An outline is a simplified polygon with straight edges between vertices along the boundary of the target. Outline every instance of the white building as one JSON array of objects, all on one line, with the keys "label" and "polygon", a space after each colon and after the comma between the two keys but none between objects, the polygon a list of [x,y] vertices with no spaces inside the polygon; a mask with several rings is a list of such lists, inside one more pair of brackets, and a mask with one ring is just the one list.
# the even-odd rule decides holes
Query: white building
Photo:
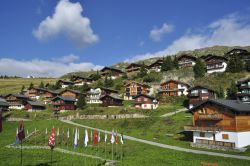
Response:
[{"label": "white building", "polygon": [[221,72],[225,72],[227,67],[227,59],[224,57],[213,55],[209,56],[207,57],[209,58],[205,58],[206,67],[207,73],[211,74],[209,73]]},{"label": "white building", "polygon": [[87,103],[92,104],[99,104],[103,102],[100,100],[100,99],[102,95],[102,91],[101,88],[97,88],[95,89],[90,89],[90,90],[87,95]]}]

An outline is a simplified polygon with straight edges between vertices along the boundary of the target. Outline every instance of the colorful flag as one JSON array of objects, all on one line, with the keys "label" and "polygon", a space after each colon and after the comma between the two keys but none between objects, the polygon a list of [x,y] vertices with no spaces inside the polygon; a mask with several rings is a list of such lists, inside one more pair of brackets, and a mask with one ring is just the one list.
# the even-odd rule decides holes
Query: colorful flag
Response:
[{"label": "colorful flag", "polygon": [[123,140],[123,133],[121,133],[120,139],[120,143],[123,144],[124,143]]},{"label": "colorful flag", "polygon": [[105,137],[104,140],[106,144],[107,141],[107,133],[105,131]]},{"label": "colorful flag", "polygon": [[55,133],[54,126],[51,131],[51,133],[49,139],[49,143],[48,144],[52,150],[55,146]]},{"label": "colorful flag", "polygon": [[115,140],[114,133],[114,129],[112,130],[111,139],[111,143],[114,144]]},{"label": "colorful flag", "polygon": [[18,135],[19,140],[22,141],[25,137],[24,126],[23,121],[21,121],[19,126]]},{"label": "colorful flag", "polygon": [[74,148],[78,147],[77,146],[77,142],[78,138],[77,128],[75,131],[74,144]]},{"label": "colorful flag", "polygon": [[100,142],[101,141],[100,132],[99,130],[98,135],[98,142]]},{"label": "colorful flag", "polygon": [[85,136],[84,143],[85,147],[87,147],[89,140],[88,136],[88,132],[86,128],[85,131]]},{"label": "colorful flag", "polygon": [[18,127],[16,130],[16,137],[15,144],[19,144],[20,142],[20,141],[18,137]]},{"label": "colorful flag", "polygon": [[98,142],[98,134],[95,128],[93,136],[93,145],[96,145]]},{"label": "colorful flag", "polygon": [[116,133],[115,144],[118,144],[118,138],[119,140],[118,136],[118,133],[116,128]]}]

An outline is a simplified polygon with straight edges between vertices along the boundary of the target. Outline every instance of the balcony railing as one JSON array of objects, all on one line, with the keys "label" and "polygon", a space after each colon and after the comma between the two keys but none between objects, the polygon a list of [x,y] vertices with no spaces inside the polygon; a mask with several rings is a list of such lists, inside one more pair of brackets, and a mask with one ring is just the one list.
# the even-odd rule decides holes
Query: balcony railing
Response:
[{"label": "balcony railing", "polygon": [[200,120],[220,120],[224,117],[220,114],[212,114],[208,115],[210,114],[207,114],[203,115],[199,115],[198,118]]},{"label": "balcony railing", "polygon": [[207,127],[193,126],[184,126],[184,130],[187,131],[205,131],[209,132],[207,131],[218,132],[223,130],[223,128],[221,127],[216,127],[218,126],[211,127]]}]

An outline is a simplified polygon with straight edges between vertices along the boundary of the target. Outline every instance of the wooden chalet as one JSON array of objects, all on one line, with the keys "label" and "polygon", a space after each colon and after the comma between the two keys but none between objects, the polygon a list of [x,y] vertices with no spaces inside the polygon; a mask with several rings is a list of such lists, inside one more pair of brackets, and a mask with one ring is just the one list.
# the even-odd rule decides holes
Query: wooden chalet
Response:
[{"label": "wooden chalet", "polygon": [[211,55],[209,56],[207,56],[204,60],[206,64],[206,69],[207,73],[221,72],[225,72],[227,67],[227,60],[228,62],[227,58],[221,56]]},{"label": "wooden chalet", "polygon": [[157,60],[148,66],[148,68],[150,71],[154,71],[159,72],[161,71],[161,68],[163,63],[163,59],[159,59]]},{"label": "wooden chalet", "polygon": [[26,110],[30,112],[36,111],[40,111],[45,110],[46,107],[45,106],[43,103],[35,101],[25,101],[24,104],[25,102],[24,106],[24,110]]},{"label": "wooden chalet", "polygon": [[7,101],[3,98],[0,98],[0,112],[3,111],[8,111],[9,109],[9,105]]},{"label": "wooden chalet", "polygon": [[188,92],[188,96],[187,94],[189,101],[189,108],[191,108],[195,106],[200,104],[202,102],[209,99],[214,99],[216,98],[216,94],[215,91],[203,86],[194,86],[196,87],[189,88],[187,92]]},{"label": "wooden chalet", "polygon": [[46,88],[38,88],[34,87],[29,89],[28,89],[26,93],[24,94],[27,96],[32,99],[36,99],[37,100],[41,98],[43,98],[43,99],[45,103],[45,104],[50,102],[51,99],[55,97],[59,94],[59,92],[50,90]]},{"label": "wooden chalet", "polygon": [[25,101],[29,101],[30,99],[30,98],[24,95],[18,94],[9,94],[5,96],[5,100],[8,102],[10,110],[11,109],[16,109],[20,110],[24,108],[24,103]]},{"label": "wooden chalet", "polygon": [[123,104],[123,99],[121,99],[118,95],[112,94],[108,94],[110,95],[105,95],[100,98],[101,102],[102,100],[101,106],[106,107],[122,106]]},{"label": "wooden chalet", "polygon": [[178,62],[178,64],[179,68],[192,67],[196,64],[196,60],[197,58],[193,56],[189,55],[188,55],[184,54],[186,55],[181,55],[181,56],[177,58]]},{"label": "wooden chalet", "polygon": [[142,65],[140,64],[134,63],[129,64],[126,68],[126,73],[129,74],[135,73],[139,72]]},{"label": "wooden chalet", "polygon": [[246,51],[248,50],[236,48],[234,49],[233,49],[225,54],[226,59],[227,58],[231,58],[238,57],[243,60],[250,60],[250,52]]},{"label": "wooden chalet", "polygon": [[70,97],[76,99],[76,102],[78,100],[81,94],[85,96],[86,95],[82,93],[78,90],[68,89],[66,89],[62,91],[58,94],[61,96],[66,97]]},{"label": "wooden chalet", "polygon": [[118,77],[122,76],[122,75],[124,72],[118,69],[109,67],[105,67],[99,71],[101,71],[101,73],[100,73],[102,77],[107,77],[105,76],[110,77],[113,79],[116,79]]},{"label": "wooden chalet", "polygon": [[54,108],[54,111],[59,111],[74,110],[76,109],[75,104],[76,100],[74,98],[70,97],[60,96],[58,96],[52,99],[52,104]]},{"label": "wooden chalet", "polygon": [[246,103],[250,104],[250,78],[246,79],[237,81],[237,85],[236,83],[237,89],[238,87],[237,99],[245,103]]},{"label": "wooden chalet", "polygon": [[86,77],[77,76],[73,76],[73,79],[74,85],[79,86],[81,86],[85,84],[89,84],[88,85],[93,83],[94,80],[92,78]]},{"label": "wooden chalet", "polygon": [[66,88],[71,85],[72,87],[74,84],[74,82],[65,80],[59,80],[59,85],[60,83],[61,88]]},{"label": "wooden chalet", "polygon": [[133,100],[133,96],[134,97],[141,94],[149,94],[150,92],[150,88],[152,88],[148,85],[141,83],[139,83],[135,81],[131,81],[125,85],[125,89],[124,100]]},{"label": "wooden chalet", "polygon": [[187,91],[190,86],[186,83],[176,80],[169,80],[167,81],[162,83],[158,93],[162,96],[176,96],[187,95],[188,93]]},{"label": "wooden chalet", "polygon": [[151,96],[143,94],[141,94],[134,97],[135,107],[135,108],[142,109],[157,109],[159,105],[159,101],[155,98]]},{"label": "wooden chalet", "polygon": [[220,100],[210,99],[205,101],[189,110],[193,113],[193,124],[190,126],[186,126],[183,128],[187,131],[193,131],[193,141],[192,145],[198,147],[203,147],[219,149],[230,149],[241,148],[250,145],[250,105],[240,102],[236,100]]},{"label": "wooden chalet", "polygon": [[86,97],[87,103],[92,104],[99,104],[103,102],[99,99],[103,96],[113,94],[118,95],[118,91],[116,90],[111,89],[102,87],[94,89],[90,89],[87,93],[87,99]]}]

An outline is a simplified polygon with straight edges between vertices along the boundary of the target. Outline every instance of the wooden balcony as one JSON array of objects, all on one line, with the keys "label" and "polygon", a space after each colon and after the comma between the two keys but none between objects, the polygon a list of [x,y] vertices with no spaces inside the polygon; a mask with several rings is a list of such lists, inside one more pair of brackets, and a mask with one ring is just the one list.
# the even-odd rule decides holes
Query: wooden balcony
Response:
[{"label": "wooden balcony", "polygon": [[193,126],[184,126],[184,130],[187,131],[200,131],[207,132],[205,131],[209,132],[207,131],[214,132],[218,132],[224,130],[222,129],[224,128],[215,126],[213,127],[207,127]]},{"label": "wooden balcony", "polygon": [[224,117],[220,114],[205,114],[203,115],[199,115],[198,118],[200,120],[222,120],[223,118]]}]

